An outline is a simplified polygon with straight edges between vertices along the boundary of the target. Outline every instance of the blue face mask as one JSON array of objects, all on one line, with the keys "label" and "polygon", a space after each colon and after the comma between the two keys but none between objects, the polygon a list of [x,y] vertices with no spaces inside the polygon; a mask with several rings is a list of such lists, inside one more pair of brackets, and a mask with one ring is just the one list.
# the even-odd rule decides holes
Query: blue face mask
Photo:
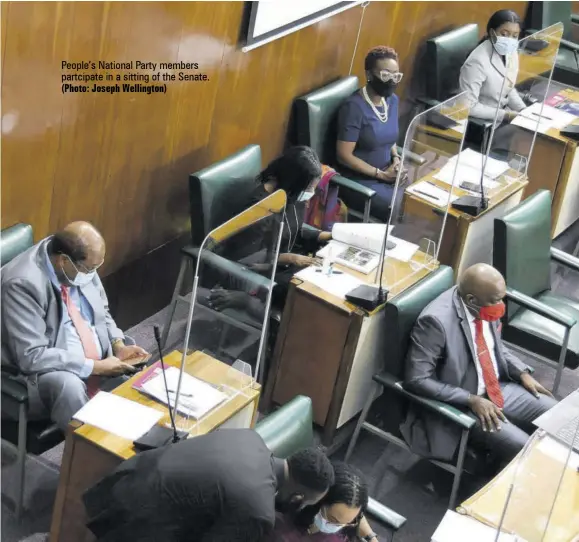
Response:
[{"label": "blue face mask", "polygon": [[314,524],[318,530],[322,533],[331,534],[335,534],[345,527],[344,526],[331,523],[326,520],[322,515],[321,511],[317,513],[314,519]]},{"label": "blue face mask", "polygon": [[500,36],[495,36],[495,40],[494,47],[497,53],[502,56],[507,56],[517,51],[518,47],[518,40],[515,38]]}]

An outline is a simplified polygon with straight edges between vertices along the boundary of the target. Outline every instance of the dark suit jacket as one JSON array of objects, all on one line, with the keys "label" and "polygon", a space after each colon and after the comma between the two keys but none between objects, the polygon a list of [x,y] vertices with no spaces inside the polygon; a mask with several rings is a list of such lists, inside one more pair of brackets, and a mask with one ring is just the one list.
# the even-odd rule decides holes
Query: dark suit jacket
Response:
[{"label": "dark suit jacket", "polygon": [[123,463],[114,471],[84,494],[89,528],[100,542],[259,542],[273,527],[275,520],[275,498],[278,482],[279,462],[283,476],[283,461],[274,458],[262,439],[255,431],[248,429],[223,429],[208,434],[139,454]]},{"label": "dark suit jacket", "polygon": [[[478,380],[475,363],[476,352],[466,313],[455,286],[442,294],[425,308],[417,320],[412,332],[407,357],[404,387],[410,392],[446,403],[467,411],[469,394],[477,394]],[[439,415],[419,409],[411,408],[401,430],[405,439],[413,451],[421,456],[449,461],[455,454],[460,438],[461,430],[457,425],[444,419]],[[500,335],[500,323],[492,323],[491,327],[495,342],[495,352],[501,381],[520,381],[520,375],[527,367],[503,345]]]}]

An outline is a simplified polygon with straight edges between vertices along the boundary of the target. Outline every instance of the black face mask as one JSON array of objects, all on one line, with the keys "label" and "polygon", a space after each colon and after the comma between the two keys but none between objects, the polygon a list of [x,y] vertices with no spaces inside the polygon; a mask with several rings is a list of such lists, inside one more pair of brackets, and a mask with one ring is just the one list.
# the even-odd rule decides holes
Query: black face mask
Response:
[{"label": "black face mask", "polygon": [[368,82],[369,86],[380,96],[386,98],[391,96],[394,92],[397,86],[397,84],[392,81],[384,82],[378,78],[372,77]]}]

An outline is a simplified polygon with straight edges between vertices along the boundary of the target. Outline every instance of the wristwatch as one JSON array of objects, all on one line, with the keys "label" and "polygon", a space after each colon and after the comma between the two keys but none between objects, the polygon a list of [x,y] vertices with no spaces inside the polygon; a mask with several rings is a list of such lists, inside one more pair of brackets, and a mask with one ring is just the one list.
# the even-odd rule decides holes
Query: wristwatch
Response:
[{"label": "wristwatch", "polygon": [[363,542],[372,542],[378,539],[377,534],[376,534],[372,532],[372,533],[360,538]]}]

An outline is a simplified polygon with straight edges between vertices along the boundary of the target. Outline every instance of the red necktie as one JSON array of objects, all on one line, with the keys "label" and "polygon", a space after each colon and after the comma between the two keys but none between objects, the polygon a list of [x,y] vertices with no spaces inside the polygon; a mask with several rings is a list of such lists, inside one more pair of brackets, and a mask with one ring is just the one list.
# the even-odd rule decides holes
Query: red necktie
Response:
[{"label": "red necktie", "polygon": [[491,401],[501,409],[504,405],[504,400],[496,372],[493,365],[490,353],[485,340],[483,332],[483,322],[479,319],[475,319],[475,340],[479,362],[481,366],[487,394]]},{"label": "red necktie", "polygon": [[[61,285],[61,291],[63,300],[67,308],[69,316],[76,330],[81,342],[84,352],[86,358],[97,361],[100,357],[93,333],[89,325],[82,316],[79,310],[70,297],[68,288]],[[99,390],[99,377],[92,376],[87,379],[87,392],[89,397],[93,397]]]}]

